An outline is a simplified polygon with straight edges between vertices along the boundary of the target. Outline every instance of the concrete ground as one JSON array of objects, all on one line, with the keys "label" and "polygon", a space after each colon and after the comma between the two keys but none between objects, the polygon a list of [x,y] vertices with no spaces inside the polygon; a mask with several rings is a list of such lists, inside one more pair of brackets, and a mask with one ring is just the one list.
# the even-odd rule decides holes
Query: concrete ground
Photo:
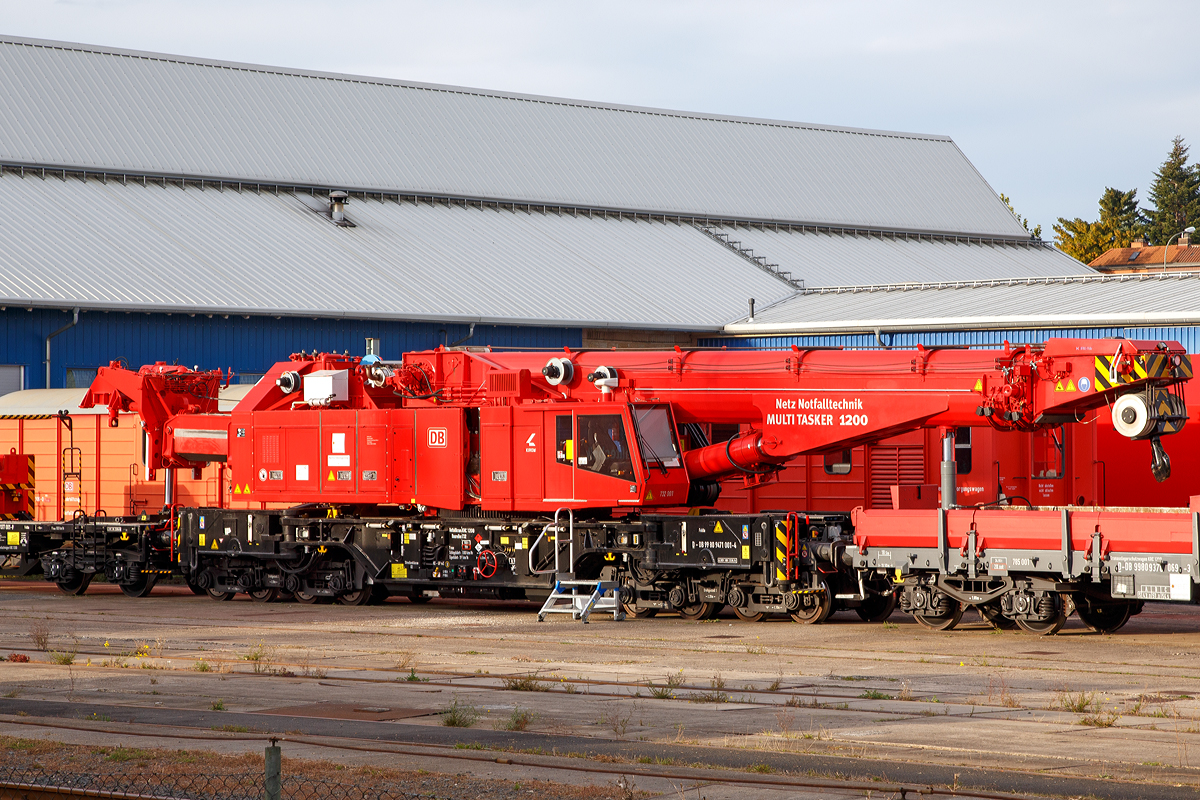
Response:
[{"label": "concrete ground", "polygon": [[[598,616],[588,626],[561,616],[539,624],[534,605],[400,601],[364,608],[212,601],[176,587],[161,587],[149,598],[133,601],[107,585],[94,585],[83,598],[63,596],[50,583],[0,581],[0,656],[27,654],[30,664],[0,663],[0,734],[84,743],[152,740],[168,747],[242,750],[262,748],[265,731],[283,735],[286,757],[318,757],[456,772],[610,785],[622,774],[631,775],[639,791],[693,797],[805,796],[796,788],[720,784],[725,779],[775,780],[774,775],[972,786],[989,791],[1143,797],[1193,793],[1200,784],[1200,610],[1185,606],[1151,605],[1116,635],[1094,635],[1073,618],[1056,637],[994,631],[969,615],[955,632],[929,633],[898,612],[887,624],[867,624],[844,612],[822,626],[802,626],[787,620],[747,624],[732,617],[694,623],[667,616],[618,623]],[[471,728],[443,726],[450,708],[477,719]],[[863,796],[866,791],[813,787],[811,796]],[[684,773],[687,765],[714,767],[707,773]],[[44,634],[47,652],[34,645]]]}]

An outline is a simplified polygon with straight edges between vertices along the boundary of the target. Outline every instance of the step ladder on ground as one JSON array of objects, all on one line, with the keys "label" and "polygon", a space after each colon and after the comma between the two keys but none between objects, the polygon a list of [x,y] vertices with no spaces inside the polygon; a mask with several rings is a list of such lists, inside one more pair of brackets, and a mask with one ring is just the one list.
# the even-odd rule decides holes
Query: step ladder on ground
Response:
[{"label": "step ladder on ground", "polygon": [[538,614],[538,621],[544,621],[547,614],[561,614],[570,613],[572,618],[588,624],[590,615],[594,612],[612,612],[614,621],[624,621],[625,615],[620,599],[620,585],[614,581],[591,581],[573,580],[571,573],[562,573],[557,576],[555,586]]}]

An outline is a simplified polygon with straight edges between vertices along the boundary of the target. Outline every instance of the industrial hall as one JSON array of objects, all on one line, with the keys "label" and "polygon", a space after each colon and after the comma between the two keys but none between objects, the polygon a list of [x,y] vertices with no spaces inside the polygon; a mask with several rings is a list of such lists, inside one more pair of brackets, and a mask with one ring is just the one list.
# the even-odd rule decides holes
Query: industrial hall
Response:
[{"label": "industrial hall", "polygon": [[[167,362],[233,371],[233,383],[253,383],[274,363],[300,350],[362,353],[366,338],[379,339],[383,358],[440,345],[539,348],[714,344],[755,347],[795,343],[872,346],[1036,340],[1061,329],[1127,331],[1192,324],[1194,274],[1105,276],[1031,237],[949,137],[613,105],[7,37],[0,46],[0,195],[11,212],[0,221],[0,390],[87,387],[99,364]],[[1133,316],[1124,309],[1175,307],[1178,312]],[[1135,290],[1152,302],[1115,302]],[[1194,346],[1194,336],[1182,328],[1175,337]]]}]

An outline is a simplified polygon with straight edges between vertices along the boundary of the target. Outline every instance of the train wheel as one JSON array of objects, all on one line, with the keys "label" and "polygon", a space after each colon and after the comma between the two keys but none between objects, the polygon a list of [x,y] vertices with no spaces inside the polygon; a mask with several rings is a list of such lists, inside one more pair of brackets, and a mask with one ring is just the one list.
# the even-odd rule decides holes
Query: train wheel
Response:
[{"label": "train wheel", "polygon": [[765,612],[750,612],[744,609],[737,607],[733,607],[733,610],[738,619],[748,622],[758,622],[763,620],[766,616]]},{"label": "train wheel", "polygon": [[997,630],[1015,630],[1018,626],[1016,621],[1004,616],[999,607],[998,603],[988,603],[976,607],[984,621],[988,623],[991,627]]},{"label": "train wheel", "polygon": [[1124,626],[1131,617],[1134,604],[1127,602],[1101,605],[1084,602],[1076,606],[1076,612],[1082,622],[1091,629],[1099,633],[1112,633]]},{"label": "train wheel", "polygon": [[201,587],[190,579],[185,579],[186,584],[190,590],[194,595],[203,596],[206,594],[205,589]]},{"label": "train wheel", "polygon": [[249,593],[250,598],[255,602],[264,603],[274,602],[279,596],[279,588],[270,587],[251,591]]},{"label": "train wheel", "polygon": [[413,593],[406,595],[407,598],[411,603],[418,604],[428,603],[432,598],[419,592],[417,593]]},{"label": "train wheel", "polygon": [[1052,635],[1058,632],[1065,623],[1067,616],[1065,613],[1061,613],[1050,620],[1040,621],[1017,619],[1017,624],[1022,630],[1039,635]]},{"label": "train wheel", "polygon": [[913,616],[918,623],[927,629],[941,631],[952,630],[960,622],[963,612],[963,607],[960,601],[944,596],[945,606],[939,601],[938,605],[940,613],[932,614],[914,613]]},{"label": "train wheel", "polygon": [[148,596],[152,591],[157,581],[157,576],[148,576],[142,573],[134,583],[124,583],[120,584],[120,589],[126,596],[134,598],[142,598]]},{"label": "train wheel", "polygon": [[235,593],[231,592],[226,592],[222,590],[213,588],[208,588],[205,592],[209,598],[219,601],[229,601],[233,599]]},{"label": "train wheel", "polygon": [[83,595],[86,591],[95,573],[89,573],[75,572],[73,576],[68,580],[61,580],[57,582],[58,589],[67,595],[78,596]]},{"label": "train wheel", "polygon": [[802,596],[802,603],[807,601],[810,605],[803,605],[797,610],[790,612],[791,619],[802,624],[820,624],[826,621],[832,613],[833,607],[832,593],[825,581],[821,578],[820,587],[823,591],[809,593]]},{"label": "train wheel", "polygon": [[863,600],[861,605],[853,609],[864,622],[878,623],[887,620],[895,610],[898,601],[895,592],[888,592],[887,594],[875,595],[869,595]]},{"label": "train wheel", "polygon": [[361,606],[366,605],[370,602],[372,594],[372,587],[366,586],[359,590],[341,594],[336,597],[336,603],[347,606]]},{"label": "train wheel", "polygon": [[387,602],[390,595],[386,587],[380,584],[376,584],[372,586],[371,595],[369,601],[369,605],[381,605]]},{"label": "train wheel", "polygon": [[652,618],[658,613],[658,609],[654,608],[650,608],[640,609],[633,605],[626,603],[622,603],[622,607],[626,615],[629,617],[641,619]]},{"label": "train wheel", "polygon": [[684,619],[693,620],[698,620],[711,619],[715,612],[721,607],[717,604],[708,602],[698,602],[690,605],[681,606],[678,610],[679,616]]}]

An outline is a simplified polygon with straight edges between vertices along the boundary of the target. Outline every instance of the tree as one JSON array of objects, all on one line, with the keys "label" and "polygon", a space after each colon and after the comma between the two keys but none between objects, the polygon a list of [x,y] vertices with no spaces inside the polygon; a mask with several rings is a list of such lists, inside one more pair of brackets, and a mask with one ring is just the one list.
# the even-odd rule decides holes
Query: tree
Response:
[{"label": "tree", "polygon": [[1110,248],[1129,247],[1133,239],[1142,235],[1145,229],[1146,221],[1137,205],[1136,189],[1124,191],[1107,186],[1099,201],[1099,221],[1089,222],[1079,218],[1071,220],[1060,218],[1054,227],[1056,244],[1060,250],[1085,263],[1091,262]]},{"label": "tree", "polygon": [[1014,216],[1022,225],[1026,231],[1030,232],[1032,238],[1040,238],[1042,230],[1041,224],[1035,226],[1032,230],[1029,228],[1028,219],[1020,216],[1015,210],[1009,198],[1005,194],[1000,193],[1000,198],[1006,205]]},{"label": "tree", "polygon": [[1106,248],[1121,247],[1129,247],[1133,239],[1140,237],[1145,231],[1146,220],[1137,205],[1137,190],[1122,191],[1107,186],[1099,202],[1100,215],[1099,223],[1106,238]]},{"label": "tree", "polygon": [[1155,210],[1144,210],[1148,220],[1147,232],[1153,245],[1164,245],[1173,236],[1187,227],[1200,222],[1200,166],[1188,164],[1188,148],[1182,137],[1175,137],[1169,154],[1156,173],[1148,196],[1155,206]]},{"label": "tree", "polygon": [[1055,243],[1059,250],[1085,263],[1090,263],[1107,249],[1104,245],[1104,232],[1099,222],[1089,222],[1079,218],[1072,219],[1058,218],[1058,223],[1053,226],[1055,234]]}]

